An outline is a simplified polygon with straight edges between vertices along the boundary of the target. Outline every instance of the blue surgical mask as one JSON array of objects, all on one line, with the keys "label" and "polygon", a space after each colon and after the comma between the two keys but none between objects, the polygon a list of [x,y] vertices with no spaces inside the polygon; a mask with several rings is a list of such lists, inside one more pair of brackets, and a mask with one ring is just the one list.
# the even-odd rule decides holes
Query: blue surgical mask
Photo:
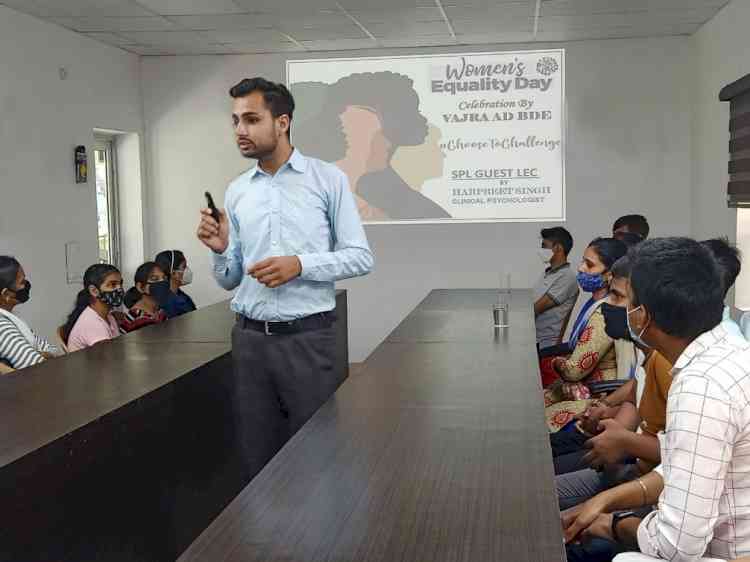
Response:
[{"label": "blue surgical mask", "polygon": [[642,329],[640,334],[635,334],[629,320],[630,314],[643,307],[641,305],[636,308],[632,310],[628,310],[626,317],[628,328],[632,341],[636,343],[645,348],[652,348],[648,344],[643,341],[642,337],[648,327],[646,326]]},{"label": "blue surgical mask", "polygon": [[602,274],[590,274],[582,272],[578,272],[577,277],[577,282],[583,291],[591,293],[606,287],[607,285]]}]

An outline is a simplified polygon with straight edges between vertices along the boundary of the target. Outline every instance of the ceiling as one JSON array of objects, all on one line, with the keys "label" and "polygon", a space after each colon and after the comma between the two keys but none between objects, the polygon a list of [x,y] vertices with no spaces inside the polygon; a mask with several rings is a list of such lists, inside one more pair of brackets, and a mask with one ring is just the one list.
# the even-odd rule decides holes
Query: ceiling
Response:
[{"label": "ceiling", "polygon": [[0,4],[54,23],[127,51],[145,56],[325,51],[402,47],[470,45],[540,41],[562,41],[692,34],[730,0],[0,0]]}]

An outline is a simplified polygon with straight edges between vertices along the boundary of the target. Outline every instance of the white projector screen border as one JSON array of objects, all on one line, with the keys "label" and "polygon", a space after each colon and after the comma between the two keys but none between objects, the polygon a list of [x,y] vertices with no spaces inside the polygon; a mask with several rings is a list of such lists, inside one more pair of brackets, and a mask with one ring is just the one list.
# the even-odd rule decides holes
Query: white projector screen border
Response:
[{"label": "white projector screen border", "polygon": [[[291,138],[304,154],[334,162],[349,176],[364,224],[422,224],[560,222],[566,221],[565,150],[566,146],[565,49],[362,57],[292,59],[286,61],[286,82],[295,97],[296,105]],[[531,209],[517,209],[515,216],[499,216],[497,210],[504,204],[523,205],[522,196],[529,195]],[[522,113],[533,126],[517,133],[502,130],[510,121],[515,128]],[[456,137],[464,144],[491,145],[491,152],[460,147],[446,153],[445,148],[460,146]],[[487,142],[472,138],[476,127],[491,127]],[[458,81],[483,89],[451,93]],[[546,185],[527,188],[517,182],[544,178]],[[499,167],[495,162],[510,151],[513,162]],[[524,134],[527,146],[500,148],[503,144],[513,144]],[[354,151],[364,145],[371,147],[367,157]],[[467,74],[467,70],[477,72],[493,70],[492,76]],[[453,102],[454,109],[440,103],[442,95]],[[467,181],[480,186],[463,189]],[[476,106],[459,109],[465,103]],[[549,171],[537,176],[541,168]]]}]

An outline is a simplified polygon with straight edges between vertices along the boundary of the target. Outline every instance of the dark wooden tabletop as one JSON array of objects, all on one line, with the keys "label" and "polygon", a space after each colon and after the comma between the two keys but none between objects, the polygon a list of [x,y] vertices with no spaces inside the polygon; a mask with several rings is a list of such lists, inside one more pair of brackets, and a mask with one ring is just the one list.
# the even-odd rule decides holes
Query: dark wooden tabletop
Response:
[{"label": "dark wooden tabletop", "polygon": [[74,353],[0,378],[0,467],[4,467],[26,455],[138,399],[231,351],[230,333],[233,317],[228,311],[228,301],[201,310],[200,314],[183,316],[158,326],[151,326],[81,352]]},{"label": "dark wooden tabletop", "polygon": [[229,312],[229,301],[219,303],[201,308],[198,314],[186,314],[171,320],[159,326],[150,326],[139,330],[119,339],[122,343],[162,343],[171,341],[181,343],[222,343],[231,344],[231,333],[235,320],[235,315]]},{"label": "dark wooden tabletop", "polygon": [[441,290],[432,292],[371,355],[360,374],[351,377],[180,558],[180,562],[318,561],[429,562],[458,561],[556,562],[565,560],[536,356],[530,291],[513,291],[510,307],[510,329],[493,330],[491,308],[498,294],[491,290]]},{"label": "dark wooden tabletop", "polygon": [[[0,468],[138,399],[231,351],[231,333],[236,317],[229,310],[229,300],[199,309],[198,313],[182,315],[163,324],[150,326],[86,350],[68,355],[0,378]],[[345,291],[338,290],[337,303],[345,299]],[[342,356],[346,358],[346,349],[342,349]],[[346,330],[346,322],[342,320],[341,325]]]}]

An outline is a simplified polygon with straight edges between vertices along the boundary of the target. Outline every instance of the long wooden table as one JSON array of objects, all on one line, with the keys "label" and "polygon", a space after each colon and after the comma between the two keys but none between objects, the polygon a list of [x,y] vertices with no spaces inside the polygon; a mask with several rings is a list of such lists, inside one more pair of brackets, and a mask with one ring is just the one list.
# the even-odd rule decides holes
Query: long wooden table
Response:
[{"label": "long wooden table", "polygon": [[180,557],[180,562],[322,561],[359,562],[491,562],[556,562],[565,560],[536,356],[530,291],[513,291],[510,307],[510,329],[493,330],[490,309],[498,294],[493,290],[434,290],[371,355],[360,375],[352,376]]},{"label": "long wooden table", "polygon": [[[236,436],[232,402],[238,398],[231,367],[231,330],[235,320],[226,302],[210,306],[158,326],[152,326],[107,343],[0,378],[0,561],[23,562],[71,561],[150,562],[175,560],[252,478],[244,471]],[[337,292],[337,367],[345,377],[348,370],[347,309],[345,291]]]}]

